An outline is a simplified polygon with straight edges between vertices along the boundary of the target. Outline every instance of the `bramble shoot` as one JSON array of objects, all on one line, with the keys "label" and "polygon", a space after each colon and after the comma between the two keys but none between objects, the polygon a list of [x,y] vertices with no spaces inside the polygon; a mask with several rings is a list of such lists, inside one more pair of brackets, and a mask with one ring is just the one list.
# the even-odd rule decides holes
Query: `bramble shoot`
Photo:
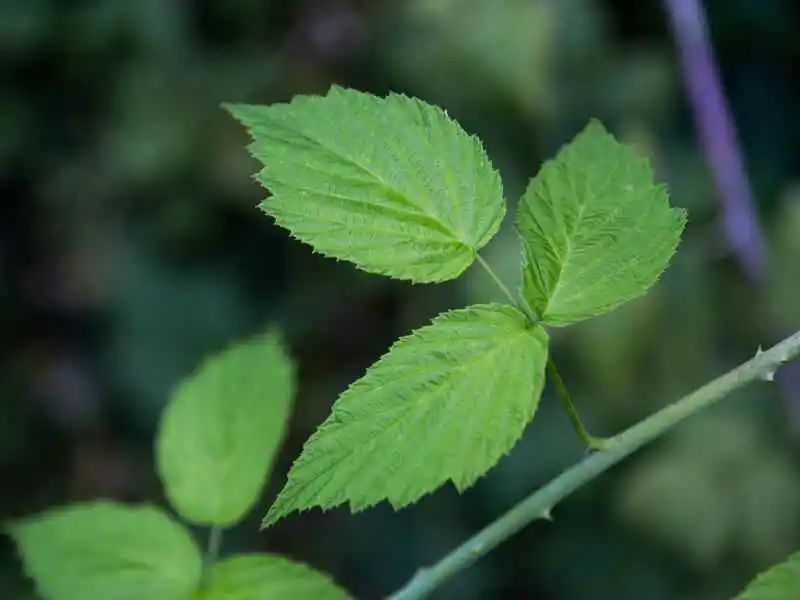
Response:
[{"label": "bramble shoot", "polygon": [[[536,413],[546,380],[553,384],[576,431],[591,453],[435,564],[418,572],[389,600],[419,600],[534,519],[547,518],[561,500],[666,431],[749,382],[762,380],[800,353],[800,332],[609,440],[591,437],[583,427],[551,354],[548,328],[568,326],[607,312],[644,293],[657,281],[674,255],[686,223],[685,210],[670,206],[665,186],[655,183],[648,161],[593,120],[541,168],[515,206],[522,288],[515,294],[508,289],[479,254],[500,227],[507,210],[501,179],[479,141],[439,108],[397,93],[383,98],[334,86],[325,96],[298,96],[289,103],[267,106],[225,105],[251,135],[250,153],[262,166],[255,178],[269,191],[260,208],[296,239],[318,252],[372,273],[420,284],[454,280],[476,263],[488,271],[509,302],[453,308],[400,339],[334,402],[331,413],[306,443],[263,521],[264,528],[294,512],[347,505],[353,513],[386,501],[398,510],[450,483],[463,492],[511,451]],[[280,556],[255,553],[218,560],[220,531],[241,521],[257,503],[283,438],[295,391],[295,368],[277,331],[272,330],[210,358],[177,387],[163,413],[156,441],[157,469],[172,509],[186,522],[212,528],[205,558],[186,527],[160,508],[103,502],[64,507],[7,525],[29,573],[45,600],[345,600],[351,597],[322,572]],[[755,579],[738,600],[790,600],[800,591],[800,561],[797,554]]]}]

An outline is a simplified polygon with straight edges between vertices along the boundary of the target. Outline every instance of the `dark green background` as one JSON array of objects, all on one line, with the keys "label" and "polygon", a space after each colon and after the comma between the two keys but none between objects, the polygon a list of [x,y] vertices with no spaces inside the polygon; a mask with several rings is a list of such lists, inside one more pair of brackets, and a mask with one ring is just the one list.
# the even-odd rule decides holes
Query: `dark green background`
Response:
[{"label": "dark green background", "polygon": [[[448,487],[396,515],[385,505],[351,518],[344,510],[295,516],[262,534],[256,526],[302,443],[327,412],[337,394],[400,336],[445,309],[495,297],[487,278],[475,268],[454,284],[420,287],[364,275],[345,264],[314,256],[254,209],[264,194],[250,178],[257,165],[245,153],[246,135],[219,107],[222,101],[273,102],[340,84],[378,93],[402,91],[443,106],[471,132],[481,135],[504,178],[512,208],[529,176],[592,116],[648,153],[677,205],[688,208],[690,223],[674,264],[651,294],[601,318],[556,333],[554,351],[575,400],[595,434],[611,434],[752,355],[800,326],[800,62],[800,8],[790,0],[716,0],[707,4],[726,87],[744,145],[762,228],[769,242],[772,279],[756,290],[747,283],[720,234],[718,200],[698,147],[663,9],[655,1],[545,0],[225,0],[0,0],[0,199],[0,518],[23,516],[57,504],[103,497],[132,501],[163,501],[151,454],[154,426],[171,389],[204,356],[272,321],[284,328],[300,365],[300,393],[288,439],[262,503],[251,519],[226,537],[224,551],[276,550],[329,571],[360,599],[380,598],[580,457],[582,451],[548,388],[537,418],[514,451],[462,498]],[[555,509],[555,523],[535,523],[441,590],[436,599],[726,599],[759,570],[800,547],[799,388],[791,397],[764,383],[750,387],[642,452]],[[8,539],[0,545],[0,596],[10,600],[33,599]],[[484,255],[509,280],[515,279],[518,250],[512,230],[505,228]]]}]

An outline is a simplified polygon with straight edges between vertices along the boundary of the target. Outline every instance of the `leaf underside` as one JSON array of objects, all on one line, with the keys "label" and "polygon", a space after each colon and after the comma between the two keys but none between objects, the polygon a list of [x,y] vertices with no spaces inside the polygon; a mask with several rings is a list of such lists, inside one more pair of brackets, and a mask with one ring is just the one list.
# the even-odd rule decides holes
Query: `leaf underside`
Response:
[{"label": "leaf underside", "polygon": [[294,391],[294,368],[276,332],[269,332],[246,342],[232,346],[207,361],[177,388],[162,416],[156,444],[158,470],[170,502],[184,518],[196,524],[229,526],[242,519],[259,498],[274,457],[282,441]]},{"label": "leaf underside", "polygon": [[399,341],[336,401],[331,414],[309,440],[289,473],[288,481],[263,522],[266,527],[291,512],[316,507],[325,509],[348,503],[354,513],[387,499],[395,509],[408,505],[450,480],[460,491],[470,486],[514,446],[539,404],[547,355],[548,336],[542,328],[530,324],[520,310],[509,306],[490,303],[448,312]]},{"label": "leaf underside", "polygon": [[653,183],[650,164],[632,148],[617,141],[594,119],[581,133],[551,160],[546,162],[527,188],[518,208],[517,226],[523,245],[522,295],[545,324],[565,325],[607,312],[627,301],[642,294],[657,280],[673,256],[686,222],[685,210],[670,207],[666,188]]},{"label": "leaf underside", "polygon": [[467,133],[441,109],[404,95],[392,94],[384,98],[334,86],[326,96],[297,96],[289,103],[266,106],[226,105],[226,109],[249,130],[253,140],[248,149],[264,166],[255,178],[271,193],[260,207],[280,225],[321,254],[351,262],[363,270],[415,282],[440,282],[458,277],[474,260],[477,252],[497,232],[506,211],[499,174],[493,168],[479,140]]},{"label": "leaf underside", "polygon": [[40,594],[49,600],[84,600],[95,599],[118,600],[174,600],[187,597],[199,583],[202,565],[201,555],[188,531],[157,508],[148,506],[130,507],[109,502],[98,502],[63,507],[11,524],[8,531],[19,547],[27,572],[35,582]]}]

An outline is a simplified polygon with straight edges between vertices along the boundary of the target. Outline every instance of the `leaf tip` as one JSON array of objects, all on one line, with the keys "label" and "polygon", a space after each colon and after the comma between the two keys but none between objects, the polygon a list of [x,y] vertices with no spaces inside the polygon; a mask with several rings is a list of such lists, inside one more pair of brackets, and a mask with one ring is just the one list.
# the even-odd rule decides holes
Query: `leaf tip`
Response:
[{"label": "leaf tip", "polygon": [[292,511],[287,511],[280,507],[278,507],[277,500],[268,510],[266,514],[261,521],[259,529],[261,531],[268,529],[287,516]]},{"label": "leaf tip", "polygon": [[12,539],[16,543],[19,538],[19,529],[24,526],[23,520],[6,520],[1,522],[0,523],[0,535],[4,535]]},{"label": "leaf tip", "polygon": [[224,102],[219,105],[224,111],[228,113],[236,119],[239,120],[239,115],[242,111],[243,104],[237,103],[228,102]]},{"label": "leaf tip", "polygon": [[247,129],[249,134],[255,124],[255,119],[256,115],[254,114],[258,107],[253,105],[241,103],[230,103],[226,102],[221,104],[221,108],[233,117],[233,118]]},{"label": "leaf tip", "polygon": [[604,132],[608,133],[608,130],[600,119],[596,117],[591,117],[586,125],[585,130],[595,130]]}]

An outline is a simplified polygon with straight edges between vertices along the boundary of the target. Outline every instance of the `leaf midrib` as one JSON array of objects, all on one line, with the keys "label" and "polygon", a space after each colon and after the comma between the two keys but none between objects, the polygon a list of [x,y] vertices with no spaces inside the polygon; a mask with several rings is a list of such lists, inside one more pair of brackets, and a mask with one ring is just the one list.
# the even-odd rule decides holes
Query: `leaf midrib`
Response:
[{"label": "leaf midrib", "polygon": [[[502,343],[498,340],[496,344],[487,353],[476,355],[480,357],[467,363],[462,363],[455,369],[448,372],[447,380],[456,377],[460,373],[467,370],[480,362],[486,362],[488,356],[495,354],[498,350],[506,348],[507,344],[516,342],[515,338],[530,335],[526,328],[521,328],[514,336]],[[383,435],[397,427],[398,423],[405,420],[409,412],[416,409],[422,404],[426,402],[426,398],[431,397],[432,393],[421,395],[420,394],[416,401],[409,402],[406,410],[397,412],[399,416],[384,428],[374,432],[364,440],[362,440],[362,445],[374,442],[377,437]],[[347,460],[356,453],[356,448],[350,448],[346,454],[337,462],[341,463]],[[386,385],[383,384],[370,391],[371,394],[378,392]],[[364,459],[358,463],[358,469],[370,455],[366,454]],[[442,386],[436,386],[437,389]]]},{"label": "leaf midrib", "polygon": [[297,125],[295,118],[292,118],[293,128],[296,133],[307,141],[315,144],[324,151],[348,164],[352,165],[358,170],[372,177],[377,181],[387,190],[402,198],[410,205],[418,209],[421,214],[440,223],[443,231],[468,248],[473,248],[471,244],[462,239],[453,230],[426,207],[421,205],[413,199],[398,190],[395,186],[391,185],[382,177],[366,166],[357,161],[355,158],[348,153],[340,152],[336,150]]},{"label": "leaf midrib", "polygon": [[[617,171],[623,166],[619,161],[614,164],[614,167],[606,172],[606,178],[602,185],[598,186],[598,190],[593,193],[590,190],[581,196],[576,193],[574,186],[575,182],[572,176],[568,176],[570,190],[575,198],[581,197],[585,200],[580,203],[578,214],[573,224],[572,230],[567,232],[567,249],[565,259],[561,264],[555,285],[551,294],[548,296],[545,308],[542,312],[542,318],[546,319],[548,313],[551,305],[563,283],[567,265],[572,257],[572,253],[574,249],[573,238],[578,231],[586,209],[592,201],[596,201],[598,197],[602,196],[602,192],[617,173]],[[603,222],[609,222],[612,217],[618,213],[622,205],[618,203]],[[568,163],[563,165],[568,174],[573,166]]]}]

